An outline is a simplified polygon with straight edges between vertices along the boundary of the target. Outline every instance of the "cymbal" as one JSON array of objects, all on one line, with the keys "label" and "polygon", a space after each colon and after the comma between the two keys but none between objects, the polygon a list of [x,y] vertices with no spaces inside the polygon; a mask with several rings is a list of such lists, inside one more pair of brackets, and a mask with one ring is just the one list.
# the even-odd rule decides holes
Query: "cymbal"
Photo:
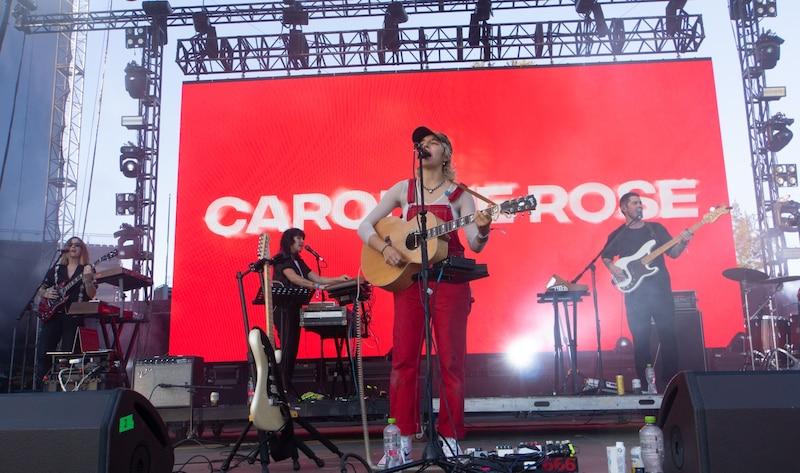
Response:
[{"label": "cymbal", "polygon": [[800,280],[800,276],[786,276],[782,277],[777,277],[769,279],[761,280],[755,282],[762,284],[778,284],[792,281],[796,281]]},{"label": "cymbal", "polygon": [[745,282],[763,282],[769,277],[766,273],[756,270],[748,268],[741,268],[737,267],[724,270],[722,274],[725,278],[736,281]]}]

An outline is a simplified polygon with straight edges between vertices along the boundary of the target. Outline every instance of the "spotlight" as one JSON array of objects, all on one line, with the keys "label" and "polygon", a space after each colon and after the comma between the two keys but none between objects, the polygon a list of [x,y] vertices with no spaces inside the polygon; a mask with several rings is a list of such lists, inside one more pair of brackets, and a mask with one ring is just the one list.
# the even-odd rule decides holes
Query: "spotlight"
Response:
[{"label": "spotlight", "polygon": [[37,3],[33,0],[17,0],[18,4],[25,8],[29,13],[38,9],[38,7]]},{"label": "spotlight", "polygon": [[136,213],[138,200],[135,194],[131,193],[117,193],[116,196],[116,215],[133,215]]},{"label": "spotlight", "polygon": [[474,14],[477,16],[477,21],[488,21],[491,16],[492,12],[492,5],[491,0],[478,0],[476,6]]},{"label": "spotlight", "polygon": [[767,149],[772,152],[777,152],[781,150],[793,139],[793,132],[787,128],[794,123],[794,119],[788,118],[784,115],[780,113],[775,115],[767,121],[762,130],[767,133]]},{"label": "spotlight", "polygon": [[666,18],[665,22],[667,35],[670,37],[674,37],[679,30],[680,25],[679,18],[679,10],[682,10],[685,6],[688,0],[670,0],[667,5],[665,14]]},{"label": "spotlight", "polygon": [[770,31],[766,31],[768,32],[761,34],[755,45],[755,58],[758,65],[762,70],[768,70],[774,68],[780,58],[780,45],[785,41]]},{"label": "spotlight", "polygon": [[168,1],[156,0],[152,1],[142,1],[142,8],[146,14],[152,18],[153,31],[152,31],[154,42],[158,45],[162,46],[166,44],[168,40],[167,29],[167,16],[171,14],[173,11]]},{"label": "spotlight", "polygon": [[125,145],[120,148],[120,169],[124,176],[131,178],[137,178],[141,173],[146,155],[144,150],[138,147],[130,145]]},{"label": "spotlight", "polygon": [[777,100],[781,98],[786,97],[786,86],[774,86],[772,87],[763,87],[759,98],[762,101],[768,101]]},{"label": "spotlight", "polygon": [[114,237],[118,239],[117,245],[118,255],[117,254],[118,259],[141,259],[142,253],[141,249],[142,247],[141,241],[143,233],[142,231],[126,223],[123,223],[118,231],[114,233]]},{"label": "spotlight", "polygon": [[597,3],[597,0],[576,0],[575,4],[576,12],[579,14],[583,15],[587,18],[592,18],[595,23],[595,29],[598,36],[607,36],[610,32],[605,20],[601,5]]},{"label": "spotlight", "polygon": [[308,68],[309,64],[309,47],[306,39],[301,29],[292,29],[289,34],[289,37],[287,47],[288,56],[290,65],[295,69]]},{"label": "spotlight", "polygon": [[217,58],[219,55],[219,48],[216,28],[210,24],[210,20],[205,12],[197,12],[192,15],[193,19],[193,24],[198,36],[205,36],[204,44],[202,45],[204,54],[210,58]]},{"label": "spotlight", "polygon": [[773,177],[775,184],[779,187],[797,187],[798,183],[798,179],[797,166],[794,164],[778,164],[773,166]]},{"label": "spotlight", "polygon": [[404,23],[408,21],[408,16],[405,10],[402,2],[393,2],[388,5],[384,21],[385,25],[390,24],[398,25]]},{"label": "spotlight", "polygon": [[133,99],[143,99],[147,96],[148,86],[148,70],[132,61],[125,67],[125,89]]},{"label": "spotlight", "polygon": [[289,5],[289,7],[283,9],[282,22],[283,26],[289,26],[308,25],[309,19],[308,13],[303,9],[302,4],[298,1],[293,1],[283,1]]},{"label": "spotlight", "polygon": [[131,49],[136,48],[140,48],[144,47],[148,32],[148,27],[129,27],[125,29],[126,43],[125,41],[126,48]]},{"label": "spotlight", "polygon": [[776,0],[755,0],[753,5],[755,14],[759,17],[776,17],[777,15]]}]

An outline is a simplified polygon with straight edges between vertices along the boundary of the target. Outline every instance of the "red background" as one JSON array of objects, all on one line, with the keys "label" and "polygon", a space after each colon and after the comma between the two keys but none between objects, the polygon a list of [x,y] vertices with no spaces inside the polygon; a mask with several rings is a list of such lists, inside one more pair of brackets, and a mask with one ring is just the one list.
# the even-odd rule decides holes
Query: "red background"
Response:
[{"label": "red background", "polygon": [[[468,347],[469,353],[502,353],[519,340],[535,351],[552,351],[552,305],[536,303],[553,273],[571,281],[603,247],[607,234],[622,223],[617,204],[618,196],[634,188],[644,196],[645,218],[661,221],[673,235],[699,221],[714,206],[728,202],[711,61],[694,61],[351,75],[184,84],[183,91],[170,354],[203,356],[207,361],[244,360],[247,352],[236,274],[257,259],[258,233],[270,232],[272,254],[277,252],[280,233],[292,225],[304,229],[307,243],[328,261],[322,275],[357,274],[361,243],[354,229],[370,205],[397,180],[412,177],[414,162],[410,134],[420,124],[446,133],[452,140],[458,180],[497,202],[532,192],[541,203],[534,213],[511,219],[501,218],[484,253],[466,255],[488,264],[491,277],[473,282],[475,301],[470,319]],[[724,214],[717,222],[702,227],[684,255],[668,262],[675,290],[697,290],[707,346],[726,346],[743,325],[737,283],[721,277],[722,270],[736,266],[730,216]],[[603,349],[610,349],[627,331],[621,294],[610,285],[608,272],[600,264],[597,278]],[[365,340],[364,355],[384,355],[391,349],[391,294],[376,289],[371,309],[370,339]],[[578,350],[596,350],[595,320],[591,296],[579,304]],[[264,307],[249,305],[260,282],[251,274],[243,279],[251,325],[264,325]],[[319,357],[319,338],[316,334],[303,334],[300,357]],[[225,196],[244,206],[207,217],[209,205]],[[238,220],[248,224],[239,230],[229,231]],[[304,252],[304,259],[315,269],[314,258]],[[579,282],[592,285],[588,272]],[[259,201],[274,204],[256,209]]]}]

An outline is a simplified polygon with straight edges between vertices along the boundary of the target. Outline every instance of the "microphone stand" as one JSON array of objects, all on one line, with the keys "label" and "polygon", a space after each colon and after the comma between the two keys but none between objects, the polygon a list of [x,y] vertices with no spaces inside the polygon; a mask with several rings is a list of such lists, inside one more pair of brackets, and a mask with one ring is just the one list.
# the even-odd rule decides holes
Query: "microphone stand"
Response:
[{"label": "microphone stand", "polygon": [[[601,328],[599,314],[598,294],[596,278],[596,267],[595,262],[600,258],[602,254],[610,245],[618,240],[624,231],[623,229],[611,240],[607,241],[597,255],[593,257],[587,265],[570,283],[576,284],[587,271],[591,270],[592,296],[594,309],[596,328],[597,346],[598,376],[599,380],[596,392],[598,394],[602,393],[607,383],[605,379],[602,358],[601,333]],[[619,228],[627,228],[640,219],[635,219],[628,223]]]}]

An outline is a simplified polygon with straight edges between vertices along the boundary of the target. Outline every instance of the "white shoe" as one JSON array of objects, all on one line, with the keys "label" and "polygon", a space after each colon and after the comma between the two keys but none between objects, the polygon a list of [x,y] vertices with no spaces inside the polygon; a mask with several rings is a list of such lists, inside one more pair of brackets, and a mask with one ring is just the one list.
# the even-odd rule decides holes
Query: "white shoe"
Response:
[{"label": "white shoe", "polygon": [[411,435],[401,435],[400,440],[401,438],[401,454],[403,458],[403,462],[408,463],[412,461],[411,455],[413,444],[412,446]]},{"label": "white shoe", "polygon": [[449,458],[463,455],[463,452],[458,444],[457,439],[450,437],[440,437],[439,441],[443,451],[445,457]]}]

